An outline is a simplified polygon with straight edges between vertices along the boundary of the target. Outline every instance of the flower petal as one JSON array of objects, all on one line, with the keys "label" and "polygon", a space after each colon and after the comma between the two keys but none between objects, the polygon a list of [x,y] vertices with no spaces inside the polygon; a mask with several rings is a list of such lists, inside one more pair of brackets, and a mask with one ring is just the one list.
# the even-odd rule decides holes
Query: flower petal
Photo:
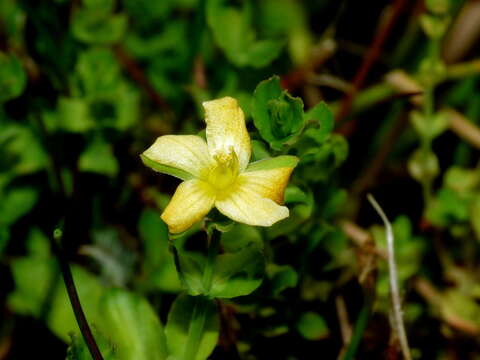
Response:
[{"label": "flower petal", "polygon": [[279,221],[289,216],[289,211],[287,207],[279,205],[270,199],[262,197],[247,187],[239,186],[239,188],[234,191],[226,198],[216,200],[215,205],[221,213],[236,221],[250,225],[259,226],[270,226]]},{"label": "flower petal", "polygon": [[285,188],[288,182],[290,175],[293,171],[293,167],[283,167],[274,169],[253,171],[240,174],[238,180],[242,186],[247,188],[261,197],[270,199],[279,204],[283,203],[284,194]]},{"label": "flower petal", "polygon": [[208,185],[200,180],[195,179],[186,181],[180,184],[167,207],[161,215],[162,220],[167,224],[171,233],[179,233],[184,231],[203,218],[212,208],[214,204],[215,196],[209,189]]},{"label": "flower petal", "polygon": [[250,159],[251,151],[250,137],[247,131],[243,112],[234,98],[229,97],[225,97],[220,99],[204,102],[203,106],[205,110],[206,120],[206,134],[209,152],[213,156],[219,154],[229,154],[232,148],[235,152],[239,160],[240,171],[243,171],[247,166]]},{"label": "flower petal", "polygon": [[158,171],[166,173],[184,179],[189,178],[179,173],[179,174],[169,171],[168,167],[179,169],[192,175],[190,178],[195,177],[199,177],[202,170],[211,165],[211,159],[208,152],[207,144],[201,137],[193,135],[165,135],[157,138],[154,144],[141,155],[147,159],[165,166],[165,168],[159,167],[155,167],[150,163],[144,161],[147,165]]}]

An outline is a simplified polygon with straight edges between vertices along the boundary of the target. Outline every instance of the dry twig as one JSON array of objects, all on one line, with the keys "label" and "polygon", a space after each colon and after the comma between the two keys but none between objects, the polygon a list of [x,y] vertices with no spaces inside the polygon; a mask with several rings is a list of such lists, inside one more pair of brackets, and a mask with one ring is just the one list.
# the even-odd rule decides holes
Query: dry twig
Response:
[{"label": "dry twig", "polygon": [[388,262],[389,270],[389,275],[390,289],[393,307],[394,324],[399,340],[403,355],[406,360],[411,360],[410,350],[408,345],[408,341],[403,321],[400,296],[398,281],[397,269],[395,260],[394,245],[394,237],[392,228],[390,223],[384,212],[378,203],[370,193],[367,197],[369,201],[383,221],[386,229]]}]

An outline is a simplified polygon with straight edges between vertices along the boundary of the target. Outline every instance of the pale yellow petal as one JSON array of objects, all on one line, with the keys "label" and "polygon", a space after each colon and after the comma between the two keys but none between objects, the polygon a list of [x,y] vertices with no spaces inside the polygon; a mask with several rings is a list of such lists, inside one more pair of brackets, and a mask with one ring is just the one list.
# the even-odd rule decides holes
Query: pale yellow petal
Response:
[{"label": "pale yellow petal", "polygon": [[250,137],[247,131],[243,112],[234,98],[229,97],[225,97],[220,99],[204,102],[203,106],[205,110],[206,124],[206,133],[208,148],[212,157],[217,155],[228,154],[233,148],[238,158],[241,172],[246,168],[250,159],[251,151]]},{"label": "pale yellow petal", "polygon": [[211,162],[206,142],[201,137],[193,135],[168,135],[157,138],[154,144],[143,153],[147,158],[160,164],[180,169],[193,175],[198,178],[202,170],[210,166]]},{"label": "pale yellow petal", "polygon": [[290,175],[294,169],[290,167],[281,167],[283,168],[278,168],[266,170],[260,170],[241,173],[238,180],[241,185],[247,188],[261,197],[270,199],[279,204],[283,203],[285,188],[287,185]]},{"label": "pale yellow petal", "polygon": [[209,186],[200,180],[195,179],[186,181],[180,184],[167,207],[162,214],[161,217],[167,224],[171,233],[179,233],[184,231],[203,218],[213,207],[215,198],[214,194],[209,190]]},{"label": "pale yellow petal", "polygon": [[270,226],[279,221],[289,216],[289,211],[287,207],[278,205],[277,203],[270,199],[262,197],[247,187],[239,186],[236,190],[230,193],[227,197],[218,199],[215,201],[215,205],[221,213],[238,222],[256,226]]}]

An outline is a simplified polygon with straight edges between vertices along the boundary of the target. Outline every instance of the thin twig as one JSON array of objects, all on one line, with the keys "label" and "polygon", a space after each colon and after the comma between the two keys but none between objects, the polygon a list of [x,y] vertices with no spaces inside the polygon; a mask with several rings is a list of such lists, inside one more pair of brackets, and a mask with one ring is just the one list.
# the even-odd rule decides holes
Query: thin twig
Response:
[{"label": "thin twig", "polygon": [[[395,145],[396,145],[396,141],[402,134],[408,124],[408,118],[398,110],[398,114],[390,128],[382,139],[375,154],[370,162],[359,178],[354,181],[351,192],[356,195],[363,194],[379,177],[386,161]],[[393,111],[397,111],[395,107]]]},{"label": "thin twig", "polygon": [[444,321],[450,326],[455,329],[465,333],[471,336],[477,337],[480,333],[480,329],[479,326],[469,319],[462,318],[451,311],[446,311],[445,301],[442,293],[433,286],[427,279],[419,277],[413,283],[415,289],[425,300],[438,309]]},{"label": "thin twig", "polygon": [[[51,242],[60,264],[60,268],[63,276],[67,292],[76,320],[86,344],[93,359],[96,360],[104,360],[91,331],[81,305],[75,285],[70,267],[63,251],[62,242],[62,230],[56,229],[54,233],[54,237]],[[60,244],[57,243],[58,240]]]},{"label": "thin twig", "polygon": [[384,260],[387,260],[387,253],[382,249],[369,245],[372,244],[372,239],[370,233],[364,229],[352,222],[348,220],[344,220],[340,222],[340,226],[344,233],[360,248],[364,251],[369,251]]},{"label": "thin twig", "polygon": [[[387,15],[388,19],[381,25],[379,30],[364,58],[362,63],[354,78],[352,91],[351,91],[344,97],[339,110],[336,116],[336,121],[339,122],[349,113],[355,96],[357,92],[363,85],[370,70],[380,55],[382,47],[392,30],[400,14],[404,7],[406,0],[395,0],[390,13]],[[343,126],[339,131],[342,133],[347,135],[352,133],[355,127],[355,122],[349,122]]]},{"label": "thin twig", "polygon": [[153,102],[162,110],[166,111],[170,110],[170,106],[160,94],[156,90],[153,86],[148,78],[132,56],[126,52],[124,48],[118,45],[113,48],[114,53],[122,67],[127,71],[130,76],[146,93]]},{"label": "thin twig", "polygon": [[351,339],[352,333],[352,329],[349,320],[349,318],[345,302],[342,296],[339,295],[335,297],[335,303],[341,331],[342,339],[344,345],[348,345]]},{"label": "thin twig", "polygon": [[452,109],[446,109],[445,112],[449,117],[449,129],[462,139],[474,147],[480,150],[480,128],[470,121],[464,116],[460,113]]},{"label": "thin twig", "polygon": [[383,221],[386,229],[388,262],[389,268],[389,275],[390,289],[393,307],[394,323],[399,340],[403,355],[406,360],[411,360],[410,350],[408,345],[408,341],[402,317],[402,313],[400,295],[399,291],[397,269],[395,260],[394,245],[394,236],[391,224],[381,207],[372,195],[368,193],[367,197],[369,201]]}]

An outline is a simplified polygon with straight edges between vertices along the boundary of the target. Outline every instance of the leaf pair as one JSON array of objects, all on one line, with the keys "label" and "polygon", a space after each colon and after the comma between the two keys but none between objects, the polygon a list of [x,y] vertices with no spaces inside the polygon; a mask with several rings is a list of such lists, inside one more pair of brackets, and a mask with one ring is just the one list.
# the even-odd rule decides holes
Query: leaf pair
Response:
[{"label": "leaf pair", "polygon": [[263,139],[267,141],[274,150],[281,150],[287,145],[291,145],[297,141],[303,129],[308,125],[309,127],[306,131],[306,135],[314,139],[317,143],[321,143],[327,139],[333,129],[333,116],[325,103],[321,102],[305,114],[303,110],[303,102],[300,98],[291,96],[287,91],[282,89],[279,76],[274,76],[269,79],[263,81],[256,87],[252,104],[252,114],[255,126],[258,130]]}]

